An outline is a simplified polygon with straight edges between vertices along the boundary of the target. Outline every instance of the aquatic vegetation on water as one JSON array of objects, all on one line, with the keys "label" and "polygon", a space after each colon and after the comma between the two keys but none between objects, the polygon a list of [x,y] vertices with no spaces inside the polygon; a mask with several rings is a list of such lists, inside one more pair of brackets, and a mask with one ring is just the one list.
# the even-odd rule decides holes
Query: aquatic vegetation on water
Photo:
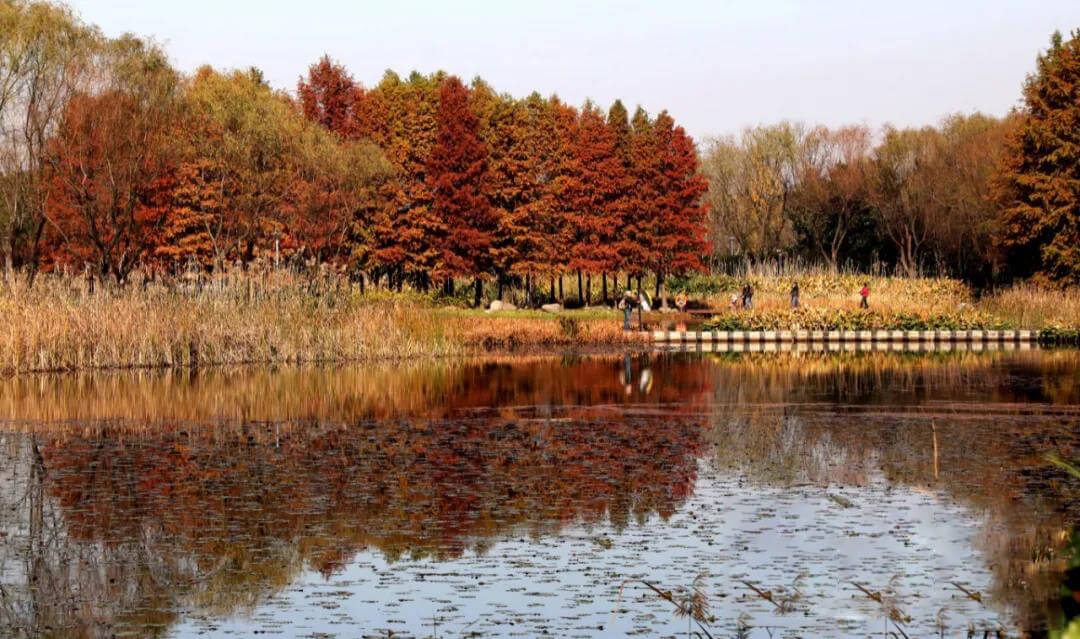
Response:
[{"label": "aquatic vegetation on water", "polygon": [[1068,534],[1080,507],[1070,495],[1077,481],[1042,457],[1052,446],[1065,460],[1080,457],[1075,358],[1057,352],[919,357],[901,355],[711,358],[669,355],[507,359],[446,363],[431,368],[234,370],[186,376],[124,373],[76,378],[14,378],[1,387],[0,413],[17,420],[0,427],[0,565],[0,586],[15,605],[0,608],[0,627],[24,628],[31,637],[46,624],[68,634],[251,634],[256,631],[309,636],[346,632],[367,636],[639,635],[864,637],[885,627],[897,637],[941,636],[970,626],[977,635],[1044,629],[1058,599]]}]

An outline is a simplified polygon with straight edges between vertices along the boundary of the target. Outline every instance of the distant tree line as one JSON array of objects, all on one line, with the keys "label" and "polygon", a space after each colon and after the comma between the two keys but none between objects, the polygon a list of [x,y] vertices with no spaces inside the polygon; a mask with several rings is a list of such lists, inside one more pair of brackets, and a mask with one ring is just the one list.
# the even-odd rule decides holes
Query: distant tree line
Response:
[{"label": "distant tree line", "polygon": [[1024,106],[1003,120],[979,114],[949,116],[937,127],[872,131],[861,125],[831,129],[785,122],[746,130],[739,136],[709,140],[701,150],[666,111],[652,117],[639,107],[631,114],[619,100],[605,111],[589,101],[579,108],[534,93],[522,99],[499,93],[479,78],[467,85],[448,73],[386,75],[371,89],[356,83],[345,68],[324,56],[299,81],[295,97],[269,87],[258,70],[177,72],[157,44],[129,35],[108,39],[61,4],[28,0],[0,0],[0,255],[4,269],[89,271],[123,284],[137,267],[149,274],[299,259],[332,265],[364,283],[452,291],[455,280],[475,280],[477,302],[483,281],[524,287],[527,296],[562,297],[563,274],[577,274],[579,295],[598,276],[606,299],[609,277],[614,287],[640,285],[642,276],[687,273],[729,260],[801,258],[841,266],[955,274],[985,284],[1022,276],[1060,285],[1080,280],[1080,38],[1056,35],[1024,87]]},{"label": "distant tree line", "polygon": [[454,76],[411,74],[406,80],[389,71],[370,91],[357,84],[344,68],[324,56],[298,84],[298,98],[304,114],[344,141],[371,140],[381,149],[394,169],[362,219],[354,219],[365,236],[348,238],[353,256],[373,274],[399,289],[406,280],[423,290],[438,284],[452,290],[454,278],[476,278],[477,284],[484,279],[525,284],[526,294],[543,287],[556,298],[555,282],[564,273],[577,273],[579,293],[583,277],[600,276],[603,298],[608,297],[608,276],[641,277],[648,272],[662,275],[698,270],[706,253],[704,194],[706,187],[693,141],[665,110],[654,118],[638,107],[632,117],[619,100],[605,112],[589,101],[579,109],[535,92],[522,100],[497,92],[479,78],[467,86]]},{"label": "distant tree line", "polygon": [[1075,32],[1067,42],[1057,33],[1023,88],[1024,105],[1002,119],[980,114],[946,116],[937,127],[871,129],[862,125],[831,128],[788,122],[745,129],[740,135],[707,140],[702,151],[702,170],[708,180],[709,230],[714,264],[733,259],[773,260],[795,257],[863,270],[879,266],[908,275],[923,273],[954,275],[984,285],[1030,276],[1045,284],[1080,284],[1080,40]]},{"label": "distant tree line", "polygon": [[332,264],[351,275],[400,289],[406,283],[425,291],[436,285],[452,291],[455,278],[476,280],[477,302],[484,279],[555,292],[554,277],[567,273],[601,278],[606,298],[608,276],[680,273],[701,268],[706,253],[703,179],[694,142],[665,111],[652,118],[639,107],[632,117],[618,101],[606,113],[588,101],[580,109],[535,93],[522,100],[498,93],[478,78],[468,86],[444,72],[402,78],[390,72],[370,91],[354,81],[343,67],[324,57],[300,80],[296,99],[268,87],[257,69],[222,73],[205,66],[187,78],[173,69],[158,46],[130,35],[109,40],[57,3],[0,1],[5,38],[0,65],[3,116],[2,253],[6,268],[89,270],[122,283],[136,267],[151,273],[192,266],[210,271],[228,263],[297,258]]}]

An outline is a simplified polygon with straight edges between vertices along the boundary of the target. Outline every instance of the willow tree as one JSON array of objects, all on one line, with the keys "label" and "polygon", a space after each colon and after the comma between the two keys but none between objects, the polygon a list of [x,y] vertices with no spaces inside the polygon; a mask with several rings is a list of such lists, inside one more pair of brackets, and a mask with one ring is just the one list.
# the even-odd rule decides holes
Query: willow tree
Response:
[{"label": "willow tree", "polygon": [[802,125],[788,122],[745,129],[738,138],[731,136],[711,140],[707,145],[701,167],[710,185],[706,197],[712,217],[713,238],[718,248],[730,245],[722,240],[725,234],[733,239],[740,253],[765,257],[773,256],[791,247],[794,242],[794,233],[787,214],[789,199],[795,187],[797,157],[805,135]]},{"label": "willow tree", "polygon": [[38,247],[46,222],[44,215],[47,187],[45,174],[48,141],[55,133],[71,97],[88,88],[94,69],[95,58],[105,41],[96,28],[86,25],[66,5],[20,0],[0,0],[0,133],[0,251],[6,271],[10,272],[18,260],[30,263],[32,279],[38,257]]},{"label": "willow tree", "polygon": [[868,192],[868,163],[871,144],[871,132],[867,126],[855,125],[831,130],[822,126],[815,127],[806,135],[795,164],[797,185],[789,202],[788,215],[800,235],[834,270],[838,268],[842,249],[866,204]]},{"label": "willow tree", "polygon": [[936,179],[931,168],[939,163],[940,133],[932,127],[917,129],[899,129],[886,127],[883,142],[874,150],[874,165],[871,181],[870,198],[883,231],[896,247],[899,269],[908,277],[917,275],[923,267],[926,245],[930,238],[941,195],[941,181]]}]

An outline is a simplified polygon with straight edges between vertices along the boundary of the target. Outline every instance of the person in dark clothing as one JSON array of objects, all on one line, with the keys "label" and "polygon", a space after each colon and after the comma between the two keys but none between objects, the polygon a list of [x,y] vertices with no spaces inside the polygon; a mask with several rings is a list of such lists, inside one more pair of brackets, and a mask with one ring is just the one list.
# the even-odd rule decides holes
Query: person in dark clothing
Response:
[{"label": "person in dark clothing", "polygon": [[800,292],[798,283],[796,281],[792,287],[790,294],[791,300],[791,308],[796,310],[799,306],[799,296]]},{"label": "person in dark clothing", "polygon": [[752,306],[753,291],[752,287],[748,282],[744,288],[743,301],[743,305],[744,309],[752,309],[753,305]]},{"label": "person in dark clothing", "polygon": [[868,309],[868,297],[870,292],[868,283],[865,283],[863,288],[860,291],[861,300],[860,304],[860,308]]}]

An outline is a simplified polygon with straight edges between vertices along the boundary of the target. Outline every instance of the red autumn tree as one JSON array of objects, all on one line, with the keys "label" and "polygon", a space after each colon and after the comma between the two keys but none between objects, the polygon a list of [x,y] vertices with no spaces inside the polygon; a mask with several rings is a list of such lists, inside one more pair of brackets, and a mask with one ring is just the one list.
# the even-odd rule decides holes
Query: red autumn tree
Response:
[{"label": "red autumn tree", "polygon": [[653,123],[644,109],[638,106],[632,120],[629,141],[630,171],[632,184],[626,206],[627,214],[624,220],[623,236],[627,270],[630,275],[637,277],[638,289],[641,285],[641,278],[654,262],[655,239],[660,231],[656,223],[658,216],[658,188],[660,184],[660,172],[659,157]]},{"label": "red autumn tree", "polygon": [[204,158],[198,158],[183,163],[171,170],[158,189],[151,194],[151,203],[165,209],[153,251],[153,260],[161,267],[168,269],[192,260],[205,267],[213,264],[216,253],[214,249],[214,227],[224,216],[223,209],[224,203],[222,182],[226,179],[220,164]]},{"label": "red autumn tree", "polygon": [[446,234],[445,223],[431,210],[432,194],[426,178],[428,160],[436,140],[439,88],[446,76],[442,72],[427,77],[414,72],[405,82],[392,72],[387,72],[381,82],[365,98],[365,108],[357,111],[364,130],[369,131],[395,170],[395,175],[379,190],[379,204],[373,220],[374,243],[372,258],[399,289],[409,275],[422,288],[426,288],[439,265],[441,254],[441,240]]},{"label": "red autumn tree", "polygon": [[[587,102],[582,110],[572,140],[572,152],[575,156],[578,179],[569,181],[563,195],[566,207],[566,221],[573,233],[573,243],[570,251],[569,268],[578,271],[579,285],[582,273],[599,274],[613,270],[620,262],[617,238],[622,222],[620,195],[625,175],[621,161],[616,153],[616,142],[614,134],[608,127],[603,113],[593,104]],[[585,303],[589,301],[587,297],[580,300]]]},{"label": "red autumn tree", "polygon": [[511,227],[514,233],[512,244],[515,252],[515,261],[511,268],[513,273],[530,278],[541,275],[550,277],[550,298],[555,299],[554,277],[560,270],[551,258],[562,253],[561,231],[556,214],[555,199],[552,181],[557,160],[558,144],[554,104],[534,92],[523,102],[524,118],[517,126],[522,143],[519,149],[521,160],[518,180],[522,191],[519,203],[511,213]]},{"label": "red autumn tree", "polygon": [[698,156],[692,140],[680,126],[675,126],[673,119],[664,111],[656,119],[654,130],[659,171],[655,176],[657,181],[653,192],[657,206],[652,239],[652,267],[657,272],[659,294],[663,300],[662,282],[665,275],[702,269],[702,256],[707,251],[706,232],[706,209],[701,200],[709,185],[699,171]]},{"label": "red autumn tree", "polygon": [[616,269],[621,261],[619,239],[622,227],[623,209],[622,195],[625,188],[625,171],[616,147],[616,136],[608,126],[602,110],[587,102],[581,111],[575,148],[581,170],[581,188],[570,201],[572,212],[569,221],[576,231],[575,244],[571,250],[570,268],[590,274],[606,273]]},{"label": "red autumn tree", "polygon": [[470,105],[478,120],[478,135],[488,150],[488,169],[483,191],[490,205],[490,212],[496,222],[491,252],[493,268],[498,284],[498,296],[501,300],[504,284],[510,276],[511,270],[520,257],[514,239],[523,230],[518,225],[514,215],[524,196],[522,185],[524,163],[529,154],[523,147],[522,125],[524,121],[524,110],[521,104],[508,95],[499,95],[483,79],[475,78],[470,88]]},{"label": "red autumn tree", "polygon": [[49,142],[49,159],[47,213],[51,245],[55,247],[54,260],[77,266],[92,264],[97,273],[123,282],[134,267],[147,255],[163,217],[163,209],[149,204],[149,195],[168,171],[164,124],[156,113],[135,97],[117,90],[95,96],[80,95],[70,99],[56,134]]},{"label": "red autumn tree", "polygon": [[358,129],[357,106],[360,99],[361,89],[343,66],[331,60],[328,55],[324,55],[317,63],[309,67],[307,77],[299,79],[297,87],[297,97],[305,117],[322,125],[331,132],[345,138],[354,136]]},{"label": "red autumn tree", "polygon": [[[615,152],[622,169],[616,187],[619,194],[611,200],[609,217],[618,222],[613,243],[618,255],[614,270],[630,272],[636,265],[644,262],[637,240],[634,226],[630,223],[638,195],[635,190],[632,148],[631,144],[632,132],[627,110],[620,100],[616,100],[608,111],[607,124],[614,138]],[[603,290],[604,298],[607,299],[607,284],[605,276]],[[618,289],[617,272],[614,287]],[[628,274],[627,289],[631,288]]]},{"label": "red autumn tree", "polygon": [[551,188],[553,202],[552,223],[553,234],[545,242],[544,259],[554,273],[560,274],[560,287],[559,296],[562,300],[561,274],[570,268],[572,252],[576,243],[577,229],[574,223],[576,212],[575,201],[580,198],[579,194],[584,190],[582,169],[576,147],[579,124],[578,112],[575,108],[560,101],[554,95],[550,100],[554,125],[555,147]]},{"label": "red autumn tree", "polygon": [[288,205],[288,233],[291,240],[301,249],[321,260],[328,260],[342,266],[348,265],[362,270],[368,267],[372,245],[370,234],[372,211],[377,201],[376,193],[390,173],[390,168],[381,151],[367,140],[343,141],[318,128],[302,137],[301,154],[308,160],[295,165]]},{"label": "red autumn tree", "polygon": [[433,195],[432,210],[445,226],[446,232],[442,242],[438,274],[445,277],[476,277],[475,305],[480,306],[482,280],[491,273],[496,222],[484,190],[487,171],[488,150],[478,135],[478,118],[470,107],[468,90],[457,77],[451,76],[442,85],[439,92],[436,141],[427,164],[427,184]]}]

